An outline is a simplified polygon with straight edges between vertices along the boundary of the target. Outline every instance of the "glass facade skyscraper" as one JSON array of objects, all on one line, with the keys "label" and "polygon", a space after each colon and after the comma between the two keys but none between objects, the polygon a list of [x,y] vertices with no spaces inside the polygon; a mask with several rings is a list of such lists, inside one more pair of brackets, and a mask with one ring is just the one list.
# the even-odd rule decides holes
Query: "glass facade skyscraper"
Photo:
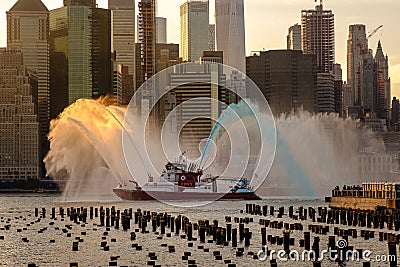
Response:
[{"label": "glass facade skyscraper", "polygon": [[57,116],[65,107],[81,98],[95,98],[112,92],[111,38],[111,15],[109,10],[95,8],[83,5],[71,5],[50,11],[50,55],[51,69],[51,89],[52,117]]},{"label": "glass facade skyscraper", "polygon": [[245,73],[246,69],[246,58],[245,35],[244,6],[244,0],[215,0],[216,18],[216,37],[217,51],[224,51],[224,64],[225,64]]},{"label": "glass facade skyscraper", "polygon": [[[51,79],[52,83],[51,94],[51,101],[57,113],[61,112],[65,107],[81,98],[88,98],[92,97],[92,75],[91,52],[92,43],[91,36],[91,8],[84,6],[69,6],[50,11],[50,49],[51,65],[55,67],[51,69]],[[65,64],[62,68],[66,70],[66,76],[58,75],[60,67]],[[63,94],[67,96],[67,99],[60,98],[61,94],[60,90],[67,90]],[[60,89],[53,86],[57,83],[62,86]],[[56,76],[63,81],[56,80]]]},{"label": "glass facade skyscraper", "polygon": [[209,37],[209,1],[189,1],[189,0],[180,6],[180,54],[184,61],[191,61],[193,62],[198,61],[203,51],[208,51]]},{"label": "glass facade skyscraper", "polygon": [[134,91],[135,59],[135,0],[109,0],[108,5],[112,12],[113,28],[112,35],[113,33],[112,40],[113,48],[112,50],[116,52],[116,59],[117,63],[123,65],[124,74],[122,84],[121,93],[118,97],[118,104],[127,105],[133,96]]},{"label": "glass facade skyscraper", "polygon": [[163,44],[167,43],[167,18],[161,17],[156,17],[156,21],[157,39],[157,43],[161,43]]},{"label": "glass facade skyscraper", "polygon": [[295,24],[289,28],[287,38],[287,49],[292,50],[302,50],[301,41],[301,25]]}]

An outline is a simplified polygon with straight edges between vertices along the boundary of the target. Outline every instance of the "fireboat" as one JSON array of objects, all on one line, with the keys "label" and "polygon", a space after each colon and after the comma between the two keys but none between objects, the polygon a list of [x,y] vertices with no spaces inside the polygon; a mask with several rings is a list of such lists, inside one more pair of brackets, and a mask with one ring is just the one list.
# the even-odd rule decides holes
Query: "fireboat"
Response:
[{"label": "fireboat", "polygon": [[[222,200],[259,200],[261,199],[253,190],[248,179],[242,178],[237,179],[233,178],[228,178],[208,175],[203,178],[203,170],[199,168],[193,163],[188,163],[183,153],[174,163],[169,162],[165,165],[165,169],[161,175],[158,181],[154,181],[153,177],[149,175],[147,183],[141,186],[135,181],[131,180],[129,185],[120,185],[112,191],[121,199],[131,201],[145,201],[149,200],[172,201],[199,201]],[[222,191],[219,187],[223,187],[218,184],[222,181],[225,187]]]}]

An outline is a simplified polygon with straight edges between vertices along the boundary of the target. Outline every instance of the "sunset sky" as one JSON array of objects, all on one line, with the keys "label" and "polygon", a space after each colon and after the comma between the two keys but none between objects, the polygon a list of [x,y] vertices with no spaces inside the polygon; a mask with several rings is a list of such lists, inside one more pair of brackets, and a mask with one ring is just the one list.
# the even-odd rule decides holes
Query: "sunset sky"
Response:
[{"label": "sunset sky", "polygon": [[[398,13],[400,9],[400,0],[382,0],[378,1],[366,0],[351,1],[347,0],[325,0],[324,5],[325,9],[332,9],[335,15],[336,53],[336,62],[342,64],[344,79],[346,79],[346,43],[348,32],[348,25],[359,23],[367,25],[368,33],[383,24],[384,28],[371,38],[369,45],[375,52],[378,40],[381,39],[384,53],[389,55],[390,75],[392,79],[392,95],[400,98],[400,34]],[[316,4],[313,0],[245,0],[246,26],[246,43],[248,56],[253,51],[277,49],[285,49],[287,31],[290,26],[296,23],[300,23],[301,9],[313,9]],[[179,43],[179,7],[183,0],[176,1],[172,0],[158,0],[158,16],[168,17],[168,42]],[[6,11],[12,7],[16,0],[1,0],[0,7],[0,46],[6,46]],[[50,10],[62,6],[63,0],[42,0]],[[107,8],[107,0],[97,0],[99,7]],[[213,0],[210,0],[211,11],[210,22],[213,22],[214,7]]]}]

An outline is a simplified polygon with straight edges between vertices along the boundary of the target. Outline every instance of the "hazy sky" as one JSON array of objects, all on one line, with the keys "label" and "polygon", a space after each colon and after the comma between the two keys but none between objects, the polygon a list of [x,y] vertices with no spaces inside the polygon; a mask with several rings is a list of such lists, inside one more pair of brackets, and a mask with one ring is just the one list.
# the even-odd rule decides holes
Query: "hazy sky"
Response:
[{"label": "hazy sky", "polygon": [[[325,0],[324,5],[325,9],[332,9],[335,15],[336,53],[336,62],[341,63],[345,80],[346,78],[346,43],[348,32],[348,25],[358,23],[367,24],[367,31],[371,31],[383,24],[384,28],[371,38],[369,45],[375,52],[378,40],[381,39],[384,53],[389,55],[390,75],[392,79],[392,92],[394,96],[400,97],[400,35],[399,24],[400,0],[358,0],[354,1],[346,0]],[[300,22],[301,9],[313,9],[316,3],[312,0],[245,0],[246,24],[246,36],[247,54],[254,50],[286,49],[286,37],[289,26]],[[168,17],[168,42],[179,43],[179,6],[185,0],[158,0],[158,16]],[[16,0],[0,0],[0,46],[6,46],[6,25],[5,12],[12,7]],[[42,0],[50,10],[62,6],[62,0]],[[97,0],[100,7],[107,8],[107,0]],[[213,0],[209,0],[212,12],[213,12]]]}]

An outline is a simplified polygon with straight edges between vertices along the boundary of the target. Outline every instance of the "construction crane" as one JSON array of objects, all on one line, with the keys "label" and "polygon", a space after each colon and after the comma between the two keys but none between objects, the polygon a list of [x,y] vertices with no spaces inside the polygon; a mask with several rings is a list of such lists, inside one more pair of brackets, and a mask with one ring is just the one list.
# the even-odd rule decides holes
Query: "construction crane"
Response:
[{"label": "construction crane", "polygon": [[374,30],[369,33],[367,39],[369,39],[375,35],[381,28],[383,28],[384,25],[381,25]]}]

